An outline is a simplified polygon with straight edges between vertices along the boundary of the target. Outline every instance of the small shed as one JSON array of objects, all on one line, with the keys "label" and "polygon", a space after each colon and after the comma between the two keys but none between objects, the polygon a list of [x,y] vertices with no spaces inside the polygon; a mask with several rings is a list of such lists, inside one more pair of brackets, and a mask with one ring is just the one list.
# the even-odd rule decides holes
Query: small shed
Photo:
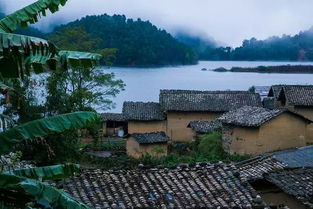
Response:
[{"label": "small shed", "polygon": [[164,132],[165,132],[166,128],[166,119],[165,115],[161,109],[161,107],[159,103],[153,102],[124,102],[123,107],[123,114],[125,118],[128,122],[128,130],[129,134],[138,133]]},{"label": "small shed", "polygon": [[103,136],[123,136],[127,134],[128,130],[128,126],[123,114],[119,113],[103,113],[102,115],[101,113],[102,121],[102,126]]},{"label": "small shed", "polygon": [[248,155],[252,155],[252,156],[269,152],[305,146],[306,144],[306,130],[307,126],[311,121],[303,116],[285,109],[276,109],[272,110],[260,107],[254,107],[247,106],[228,112],[220,117],[219,119],[223,124],[223,146],[225,151],[231,154]]},{"label": "small shed", "polygon": [[191,121],[188,125],[187,127],[193,129],[194,139],[196,139],[198,135],[205,134],[207,134],[212,133],[216,131],[221,131],[222,129],[222,124],[221,122],[217,120],[212,120],[214,121]]},{"label": "small shed", "polygon": [[166,156],[168,152],[168,144],[169,139],[164,132],[152,132],[154,133],[135,134],[131,134],[127,141],[127,154],[135,158],[139,158],[145,155],[150,155],[154,157],[159,157]]}]

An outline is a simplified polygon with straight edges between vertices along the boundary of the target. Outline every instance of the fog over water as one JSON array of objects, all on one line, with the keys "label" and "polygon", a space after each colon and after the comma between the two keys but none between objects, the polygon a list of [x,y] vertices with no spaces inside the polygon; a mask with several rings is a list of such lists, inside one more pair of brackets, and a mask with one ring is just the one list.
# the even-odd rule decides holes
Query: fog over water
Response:
[{"label": "fog over water", "polygon": [[[313,5],[313,0],[234,0],[141,0],[68,0],[67,6],[61,8],[59,12],[42,19],[36,26],[48,31],[53,26],[59,24],[68,22],[87,15],[100,14],[106,13],[111,14],[124,14],[132,18],[141,18],[145,20],[150,20],[152,23],[173,33],[179,30],[184,30],[194,34],[200,34],[204,36],[210,36],[227,45],[237,46],[241,44],[242,40],[254,37],[260,39],[264,39],[270,36],[286,34],[295,34],[302,30],[305,30],[313,26],[313,15],[312,11]],[[35,0],[2,0],[1,2],[5,12],[9,13],[21,8]]]}]

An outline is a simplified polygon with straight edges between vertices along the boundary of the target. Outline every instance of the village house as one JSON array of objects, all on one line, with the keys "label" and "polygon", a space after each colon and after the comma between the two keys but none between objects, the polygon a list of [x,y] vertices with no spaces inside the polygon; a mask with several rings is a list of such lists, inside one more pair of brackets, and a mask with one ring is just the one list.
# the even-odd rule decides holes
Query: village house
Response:
[{"label": "village house", "polygon": [[222,144],[225,151],[230,154],[247,155],[253,156],[264,153],[281,150],[304,146],[306,145],[306,130],[307,126],[311,121],[303,116],[285,109],[278,109],[270,110],[265,108],[246,106],[224,114],[219,119],[223,124]]},{"label": "village house", "polygon": [[312,170],[313,162],[313,146],[308,146],[276,152],[263,154],[252,159],[237,163],[236,166],[240,171],[240,176],[248,180],[250,184],[254,187],[261,196],[264,201],[268,204],[280,205],[283,204],[292,209],[294,208],[298,209],[313,208],[313,168]]},{"label": "village house", "polygon": [[103,113],[102,115],[101,113],[102,125],[102,135],[106,137],[118,136],[122,136],[127,135],[128,129],[127,121],[125,119],[123,114],[117,113]]},{"label": "village house", "polygon": [[155,132],[153,133],[135,134],[131,134],[126,143],[127,155],[128,155],[135,158],[140,158],[145,155],[149,155],[155,157],[159,157],[166,156],[168,153],[168,147],[167,142],[168,144],[169,139],[164,132]]},{"label": "village house", "polygon": [[262,106],[260,95],[246,91],[205,91],[183,90],[161,90],[159,99],[162,110],[167,114],[167,126],[166,133],[173,141],[180,142],[192,142],[194,134],[192,130],[186,126],[192,121],[199,121],[203,120],[210,121],[215,119],[224,113],[229,111],[246,105],[253,106]]},{"label": "village house", "polygon": [[158,168],[131,170],[85,170],[84,172],[64,181],[63,186],[64,190],[88,205],[93,208],[175,208],[179,209],[192,208],[203,208],[214,209],[218,208],[233,209],[250,209],[254,208],[263,209],[267,208],[263,200],[258,196],[256,192],[246,180],[240,177],[238,169],[233,165],[229,165],[221,163],[212,164],[208,163],[196,163],[198,164],[182,165],[172,168]]},{"label": "village house", "polygon": [[124,102],[123,107],[123,113],[124,117],[128,122],[128,133],[130,134],[139,133],[162,132],[166,132],[166,120],[165,116],[162,111],[159,103],[151,102],[143,103],[145,102]]},{"label": "village house", "polygon": [[[276,85],[271,87],[270,91],[268,96],[271,97],[275,98],[275,102],[274,103],[276,107],[283,107],[287,108],[304,116],[311,120],[313,120],[313,85]],[[308,145],[313,143],[313,124],[312,124],[308,126],[307,125],[306,137],[308,141],[307,140]]]},{"label": "village house", "polygon": [[212,120],[214,121],[191,121],[188,125],[187,127],[192,129],[193,133],[193,137],[195,141],[199,135],[205,134],[209,134],[217,131],[221,131],[222,129],[222,124],[221,122],[217,120]]}]

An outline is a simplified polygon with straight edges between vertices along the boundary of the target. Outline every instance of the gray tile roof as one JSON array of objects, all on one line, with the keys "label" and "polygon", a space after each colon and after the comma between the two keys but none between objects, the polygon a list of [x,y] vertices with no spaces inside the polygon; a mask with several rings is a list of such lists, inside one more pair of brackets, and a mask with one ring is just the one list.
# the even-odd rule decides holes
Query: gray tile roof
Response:
[{"label": "gray tile roof", "polygon": [[250,180],[255,180],[262,179],[264,174],[274,171],[280,170],[284,168],[307,167],[313,167],[313,145],[309,146],[303,147],[298,148],[264,154],[252,159],[238,163],[237,166],[243,176]]},{"label": "gray tile roof", "polygon": [[271,86],[270,91],[269,89],[268,97],[274,97],[272,98],[278,99],[280,91],[281,91],[282,86],[285,86],[281,84],[282,85],[275,85]]},{"label": "gray tile roof", "polygon": [[135,134],[131,134],[131,137],[135,138],[136,141],[140,144],[148,144],[163,143],[167,143],[169,141],[169,137],[163,132],[153,132],[153,133]]},{"label": "gray tile roof", "polygon": [[272,110],[260,107],[257,107],[245,106],[235,110],[234,110],[224,114],[218,118],[223,124],[238,125],[236,126],[258,127],[264,123],[283,113],[285,110],[280,109],[276,109]]},{"label": "gray tile roof", "polygon": [[[72,195],[93,208],[175,208],[180,209],[191,208],[205,208],[212,209],[221,208],[246,209],[261,208],[262,200],[256,201],[256,191],[245,181],[241,179],[236,168],[232,165],[222,164],[199,163],[201,164],[182,165],[175,168],[158,168],[135,170],[120,170],[116,171],[108,170],[88,170],[69,179],[64,180],[63,184],[63,188]],[[260,207],[255,207],[257,203]]]},{"label": "gray tile roof", "polygon": [[161,109],[160,105],[159,103],[151,102],[143,103],[145,102],[124,102],[123,107],[123,114],[125,118],[125,119],[129,120],[142,121],[160,121],[165,120],[165,116]]},{"label": "gray tile roof", "polygon": [[265,123],[282,114],[287,112],[301,118],[306,121],[310,122],[310,120],[301,115],[298,114],[290,111],[286,109],[273,109],[273,110],[260,107],[257,107],[245,106],[235,110],[231,111],[224,114],[218,118],[223,124],[233,125],[237,126],[248,127],[258,127]]},{"label": "gray tile roof", "polygon": [[160,98],[160,103],[164,111],[184,111],[205,112],[205,111],[212,112],[226,112],[230,110],[238,108],[246,105],[253,106],[262,106],[260,95],[255,93],[252,93],[248,91],[206,91],[184,90],[161,90],[159,100]]},{"label": "gray tile roof", "polygon": [[287,106],[288,105],[308,106],[313,106],[313,85],[287,85],[283,86],[280,92],[278,100],[280,100],[284,97],[285,97]]},{"label": "gray tile roof", "polygon": [[217,120],[212,120],[214,121],[191,121],[188,126],[190,128],[196,132],[199,133],[211,133],[215,131],[218,131],[222,129],[222,124],[221,122]]},{"label": "gray tile roof", "polygon": [[286,193],[293,196],[307,206],[307,208],[313,208],[313,168],[297,168],[295,169],[287,169],[281,170],[274,172],[269,173],[264,176],[266,180],[270,182],[278,187]]},{"label": "gray tile roof", "polygon": [[101,116],[102,121],[125,121],[124,115],[121,113],[102,113]]},{"label": "gray tile roof", "polygon": [[245,178],[249,181],[251,182],[263,179],[263,175],[272,171],[275,171],[280,170],[286,167],[287,166],[283,163],[278,161],[271,156],[258,156],[258,157],[244,161],[237,163],[236,165],[240,172],[241,176]]},{"label": "gray tile roof", "polygon": [[294,149],[287,150],[276,152],[272,154],[273,158],[274,158],[278,161],[283,163],[289,167],[307,167],[312,166],[313,168],[313,145],[309,145],[311,146],[307,146]]}]

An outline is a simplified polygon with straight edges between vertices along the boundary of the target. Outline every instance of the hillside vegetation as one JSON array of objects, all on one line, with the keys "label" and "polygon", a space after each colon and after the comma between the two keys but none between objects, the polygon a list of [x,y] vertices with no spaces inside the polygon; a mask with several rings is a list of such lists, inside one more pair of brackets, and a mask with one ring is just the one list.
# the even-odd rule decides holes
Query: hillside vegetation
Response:
[{"label": "hillside vegetation", "polygon": [[256,38],[252,38],[249,40],[244,40],[241,46],[236,48],[226,47],[222,47],[216,48],[208,47],[202,54],[201,59],[208,60],[252,60],[265,60],[300,61],[313,60],[313,28],[293,36],[285,35],[281,37],[274,36],[264,40],[257,40]]},{"label": "hillside vegetation", "polygon": [[117,49],[115,65],[128,66],[165,65],[174,65],[197,64],[197,58],[192,49],[184,44],[179,42],[164,30],[159,29],[148,21],[128,19],[123,15],[115,15],[111,16],[104,14],[105,15],[93,16],[88,16],[65,25],[57,27],[54,31],[47,35],[49,40],[53,41],[59,46],[77,50],[79,48],[85,45],[90,46],[92,51],[98,51],[107,48],[113,48]]}]

